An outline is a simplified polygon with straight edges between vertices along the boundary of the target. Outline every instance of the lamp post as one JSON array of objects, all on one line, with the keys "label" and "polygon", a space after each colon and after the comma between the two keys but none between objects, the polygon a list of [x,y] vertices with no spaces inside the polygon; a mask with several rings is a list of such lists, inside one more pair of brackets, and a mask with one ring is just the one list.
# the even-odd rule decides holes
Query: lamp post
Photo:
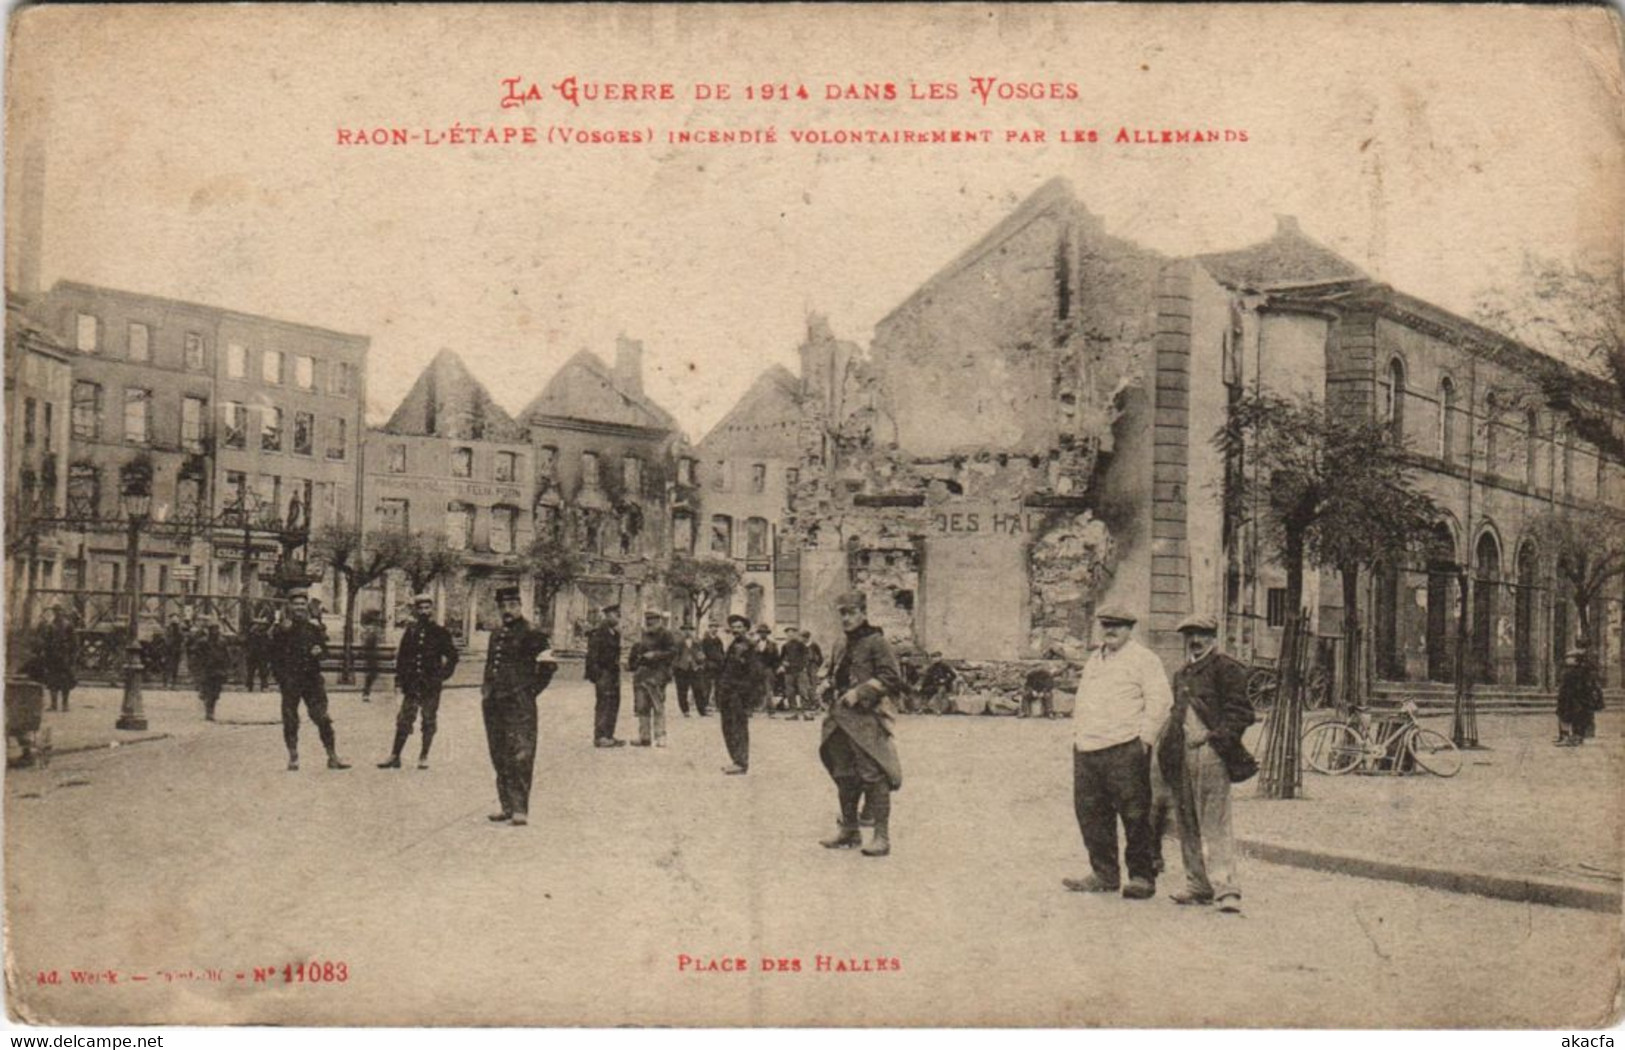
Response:
[{"label": "lamp post", "polygon": [[129,607],[123,702],[116,724],[118,730],[143,731],[147,729],[147,721],[143,713],[142,676],[144,670],[139,643],[140,591],[139,574],[140,534],[149,517],[151,505],[150,487],[127,483],[119,498],[127,522],[126,573]]}]

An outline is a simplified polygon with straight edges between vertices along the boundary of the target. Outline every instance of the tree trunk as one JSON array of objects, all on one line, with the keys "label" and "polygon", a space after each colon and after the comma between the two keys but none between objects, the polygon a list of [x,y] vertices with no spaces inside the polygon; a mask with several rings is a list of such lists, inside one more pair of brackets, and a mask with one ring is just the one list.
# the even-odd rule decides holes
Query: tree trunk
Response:
[{"label": "tree trunk", "polygon": [[1342,585],[1344,646],[1340,687],[1343,708],[1357,706],[1360,698],[1361,640],[1361,626],[1359,613],[1358,590],[1359,569],[1357,564],[1340,568]]},{"label": "tree trunk", "polygon": [[353,684],[354,680],[352,653],[354,630],[356,595],[359,589],[350,577],[345,576],[345,605],[342,634],[342,658],[340,678],[340,684]]},{"label": "tree trunk", "polygon": [[[1286,613],[1289,620],[1299,614],[1302,608],[1304,585],[1304,558],[1305,542],[1304,529],[1294,526],[1286,532],[1284,544],[1284,558],[1287,575],[1286,584]],[[1295,659],[1285,659],[1289,655],[1283,647],[1278,668],[1281,678],[1281,697],[1297,703],[1301,681],[1300,670]]]}]

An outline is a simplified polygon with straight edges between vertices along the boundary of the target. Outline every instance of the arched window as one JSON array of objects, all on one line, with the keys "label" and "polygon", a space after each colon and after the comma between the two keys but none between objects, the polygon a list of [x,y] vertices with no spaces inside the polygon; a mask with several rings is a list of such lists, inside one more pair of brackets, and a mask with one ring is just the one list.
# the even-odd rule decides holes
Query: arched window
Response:
[{"label": "arched window", "polygon": [[1453,381],[1447,377],[1441,381],[1439,395],[1438,457],[1445,462],[1450,462],[1454,454],[1455,434],[1456,393]]},{"label": "arched window", "polygon": [[1494,621],[1497,611],[1497,591],[1500,585],[1500,552],[1499,545],[1493,533],[1486,531],[1481,535],[1475,550],[1475,579],[1473,585],[1473,653],[1477,681],[1491,683],[1496,682],[1495,637]]},{"label": "arched window", "polygon": [[1533,543],[1525,542],[1519,548],[1516,567],[1517,575],[1515,611],[1514,648],[1516,685],[1537,685],[1537,662],[1535,656],[1536,619],[1538,578],[1538,556]]},{"label": "arched window", "polygon": [[1402,441],[1404,437],[1404,420],[1406,393],[1405,367],[1402,361],[1396,357],[1389,362],[1386,394],[1387,400],[1385,416],[1391,437],[1396,441]]}]

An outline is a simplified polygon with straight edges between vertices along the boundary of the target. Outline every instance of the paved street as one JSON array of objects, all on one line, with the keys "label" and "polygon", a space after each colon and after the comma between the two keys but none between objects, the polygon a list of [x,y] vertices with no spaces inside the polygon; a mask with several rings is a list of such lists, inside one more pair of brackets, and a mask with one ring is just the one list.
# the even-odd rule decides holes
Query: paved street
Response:
[{"label": "paved street", "polygon": [[[577,680],[544,694],[533,825],[522,830],[487,824],[494,799],[474,690],[447,694],[433,771],[376,771],[389,739],[393,705],[335,696],[340,748],[355,769],[329,773],[307,724],[304,772],[287,773],[277,727],[226,724],[137,746],[62,756],[48,768],[7,775],[7,879],[14,1006],[37,1020],[330,1023],[859,1024],[863,1023],[1073,1025],[1591,1026],[1607,1011],[1618,972],[1618,916],[1512,903],[1260,864],[1247,866],[1245,917],[1064,893],[1058,879],[1086,867],[1070,805],[1069,723],[976,718],[906,719],[901,726],[906,785],[895,801],[895,854],[882,861],[816,847],[833,824],[834,794],[815,757],[817,725],[754,719],[751,776],[728,779],[717,720],[674,717],[668,751],[590,748],[590,692]],[[342,984],[253,984],[250,970],[303,960],[344,962],[350,979]],[[897,959],[898,972],[817,973],[816,957]],[[749,973],[679,972],[679,957],[747,958]],[[245,722],[274,717],[275,699],[226,697],[225,714]],[[117,987],[73,987],[69,969],[121,971]],[[760,973],[766,957],[800,958],[801,973]],[[162,978],[160,972],[222,970],[221,982]],[[53,969],[63,983],[40,987],[35,975]],[[620,735],[635,733],[627,702]]]}]

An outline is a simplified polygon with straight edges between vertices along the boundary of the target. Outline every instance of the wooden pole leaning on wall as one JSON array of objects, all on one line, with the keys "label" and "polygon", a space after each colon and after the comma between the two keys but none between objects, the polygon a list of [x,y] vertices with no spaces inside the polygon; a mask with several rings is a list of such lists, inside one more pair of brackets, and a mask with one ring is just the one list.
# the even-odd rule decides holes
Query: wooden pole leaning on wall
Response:
[{"label": "wooden pole leaning on wall", "polygon": [[[1302,785],[1301,750],[1304,692],[1309,636],[1307,615],[1300,611],[1286,621],[1277,669],[1275,702],[1265,724],[1263,754],[1260,764],[1258,798],[1289,799],[1299,797]],[[1289,666],[1297,672],[1289,674]]]}]

